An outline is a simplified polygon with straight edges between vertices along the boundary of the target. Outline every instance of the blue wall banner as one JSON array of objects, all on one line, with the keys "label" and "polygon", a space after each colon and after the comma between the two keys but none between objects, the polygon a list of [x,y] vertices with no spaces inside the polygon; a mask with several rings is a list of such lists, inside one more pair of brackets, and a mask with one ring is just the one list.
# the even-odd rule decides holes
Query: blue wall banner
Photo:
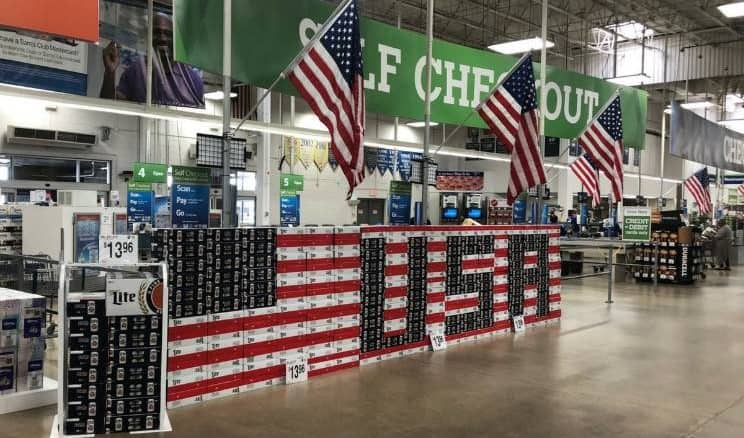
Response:
[{"label": "blue wall banner", "polygon": [[401,151],[397,151],[396,166],[397,169],[400,174],[402,180],[409,181],[411,177],[411,161],[416,160],[421,161],[423,157],[422,154],[418,153]]},{"label": "blue wall banner", "polygon": [[377,167],[383,177],[387,171],[393,172],[394,170],[395,151],[388,149],[378,149],[378,160]]},{"label": "blue wall banner", "polygon": [[369,173],[372,175],[377,167],[379,154],[378,153],[378,148],[370,147],[365,147],[364,152],[365,158],[364,156],[366,166]]},{"label": "blue wall banner", "polygon": [[81,263],[98,263],[98,257],[101,215],[96,213],[75,213],[73,218],[74,222],[73,250],[74,262]]},{"label": "blue wall banner", "polygon": [[10,30],[0,30],[0,82],[16,85],[74,94],[86,95],[87,89],[88,44],[80,42],[75,42],[59,38],[38,38],[25,33],[17,32]]},{"label": "blue wall banner", "polygon": [[295,227],[300,225],[300,195],[282,195],[280,198],[280,222],[282,227],[295,226]]},{"label": "blue wall banner", "polygon": [[153,199],[154,195],[152,191],[133,191],[129,190],[127,196],[127,203],[128,225],[129,230],[132,231],[132,224],[137,223],[153,223]]},{"label": "blue wall banner", "polygon": [[723,184],[726,185],[740,185],[744,184],[744,175],[726,175],[728,176],[723,176]]},{"label": "blue wall banner", "polygon": [[171,191],[171,208],[172,216],[171,220],[173,228],[207,228],[209,225],[209,186],[205,185],[177,184],[173,184]]}]

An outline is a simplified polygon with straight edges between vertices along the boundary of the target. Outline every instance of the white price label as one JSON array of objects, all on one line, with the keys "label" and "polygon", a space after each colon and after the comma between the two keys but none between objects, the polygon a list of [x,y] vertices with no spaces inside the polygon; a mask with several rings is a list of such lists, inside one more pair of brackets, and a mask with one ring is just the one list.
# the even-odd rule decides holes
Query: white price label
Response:
[{"label": "white price label", "polygon": [[294,359],[286,362],[286,384],[288,385],[300,382],[308,381],[308,367],[307,360],[304,356],[300,358]]},{"label": "white price label", "polygon": [[109,236],[101,236],[99,239],[99,263],[106,264],[134,264],[138,263],[138,241],[136,236],[124,235],[113,235]]},{"label": "white price label", "polygon": [[429,335],[431,346],[433,351],[438,351],[446,349],[447,347],[446,339],[443,331],[439,330],[440,331],[433,332]]},{"label": "white price label", "polygon": [[515,333],[523,333],[525,330],[524,316],[523,315],[519,315],[517,316],[513,316],[512,318],[514,330]]}]

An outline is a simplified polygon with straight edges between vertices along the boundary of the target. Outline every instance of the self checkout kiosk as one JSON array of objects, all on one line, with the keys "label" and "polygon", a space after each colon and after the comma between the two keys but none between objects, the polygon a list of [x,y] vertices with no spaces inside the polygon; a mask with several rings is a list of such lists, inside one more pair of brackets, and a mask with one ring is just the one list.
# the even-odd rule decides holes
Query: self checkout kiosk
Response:
[{"label": "self checkout kiosk", "polygon": [[482,193],[464,193],[463,198],[463,209],[465,217],[479,222],[484,223],[486,215],[484,210],[484,199]]},{"label": "self checkout kiosk", "polygon": [[459,199],[458,193],[442,193],[440,196],[440,203],[441,209],[440,224],[459,224],[461,221],[461,211],[459,207]]}]

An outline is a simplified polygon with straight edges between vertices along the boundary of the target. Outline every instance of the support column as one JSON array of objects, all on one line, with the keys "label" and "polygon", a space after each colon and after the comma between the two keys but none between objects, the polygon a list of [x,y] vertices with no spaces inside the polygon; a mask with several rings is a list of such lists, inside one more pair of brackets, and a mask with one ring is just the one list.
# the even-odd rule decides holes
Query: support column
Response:
[{"label": "support column", "polygon": [[[256,192],[257,196],[256,221],[256,226],[267,226],[271,224],[271,216],[270,218],[271,207],[271,134],[266,133],[262,133],[259,137],[257,145],[257,154],[256,158],[257,168],[257,183]],[[261,104],[257,110],[257,116],[259,122],[271,123],[271,95],[269,95]],[[266,91],[263,89],[257,89],[257,96],[261,95]]]},{"label": "support column", "polygon": [[233,190],[230,185],[230,154],[232,135],[232,130],[230,125],[231,119],[231,101],[230,97],[231,89],[231,50],[232,46],[231,39],[231,8],[232,0],[224,0],[223,21],[223,120],[222,175],[222,226],[228,228],[234,226],[234,213],[236,206],[236,201]]}]

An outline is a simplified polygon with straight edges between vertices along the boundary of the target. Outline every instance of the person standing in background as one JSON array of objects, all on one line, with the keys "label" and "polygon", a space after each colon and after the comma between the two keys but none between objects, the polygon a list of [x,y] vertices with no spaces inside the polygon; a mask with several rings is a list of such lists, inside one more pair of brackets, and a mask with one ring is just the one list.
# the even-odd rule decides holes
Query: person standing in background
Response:
[{"label": "person standing in background", "polygon": [[730,270],[730,250],[733,240],[733,231],[727,222],[723,222],[721,226],[718,229],[715,236],[716,254],[718,261],[718,267],[715,269],[722,270]]}]

